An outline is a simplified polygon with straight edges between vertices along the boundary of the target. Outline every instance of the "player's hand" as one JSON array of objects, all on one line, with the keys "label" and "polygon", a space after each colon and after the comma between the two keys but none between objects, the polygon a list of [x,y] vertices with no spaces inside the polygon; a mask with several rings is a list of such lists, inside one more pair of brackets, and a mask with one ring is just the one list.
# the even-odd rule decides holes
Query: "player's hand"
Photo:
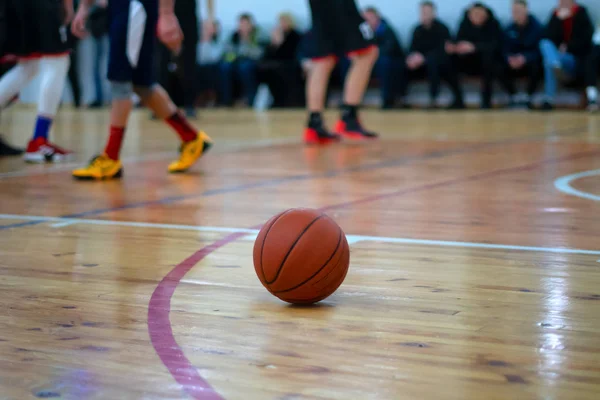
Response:
[{"label": "player's hand", "polygon": [[71,25],[71,30],[74,35],[79,38],[83,38],[87,36],[88,33],[86,29],[86,24],[88,16],[88,10],[82,7],[81,6],[75,15]]},{"label": "player's hand", "polygon": [[446,41],[445,44],[445,50],[447,54],[454,54],[456,51],[456,45],[449,41]]},{"label": "player's hand", "polygon": [[64,19],[63,23],[66,27],[67,26],[71,23],[73,19],[75,14],[72,4],[69,6],[65,5],[65,11],[64,9],[65,14],[64,15]]},{"label": "player's hand", "polygon": [[157,31],[160,41],[172,51],[175,52],[179,52],[181,48],[184,36],[177,18],[173,12],[166,12],[160,14],[158,22]]},{"label": "player's hand", "polygon": [[459,42],[456,48],[458,53],[461,54],[469,54],[475,52],[475,47],[473,43],[466,41],[463,41]]}]

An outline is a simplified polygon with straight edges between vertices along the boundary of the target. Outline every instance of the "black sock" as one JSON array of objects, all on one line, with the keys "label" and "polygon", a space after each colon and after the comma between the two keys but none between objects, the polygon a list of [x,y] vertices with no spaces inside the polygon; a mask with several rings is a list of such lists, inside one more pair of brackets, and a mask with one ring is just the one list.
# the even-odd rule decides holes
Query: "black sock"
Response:
[{"label": "black sock", "polygon": [[321,128],[323,125],[322,114],[319,112],[311,112],[309,115],[308,123],[307,123],[309,128]]},{"label": "black sock", "polygon": [[358,119],[357,118],[357,110],[358,106],[354,105],[344,104],[342,106],[342,110],[341,117],[343,121],[354,120]]}]

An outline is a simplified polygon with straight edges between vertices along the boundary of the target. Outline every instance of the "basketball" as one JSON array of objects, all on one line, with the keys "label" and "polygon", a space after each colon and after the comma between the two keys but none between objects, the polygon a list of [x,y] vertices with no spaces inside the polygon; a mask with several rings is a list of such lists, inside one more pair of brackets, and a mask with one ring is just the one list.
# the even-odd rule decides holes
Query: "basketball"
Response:
[{"label": "basketball", "polygon": [[294,304],[310,304],[318,302],[333,294],[345,279],[349,266],[349,247],[344,232],[335,221],[320,211],[311,209],[290,209],[271,218],[262,228],[255,243],[253,253],[255,270],[260,281],[271,294],[286,302]]}]

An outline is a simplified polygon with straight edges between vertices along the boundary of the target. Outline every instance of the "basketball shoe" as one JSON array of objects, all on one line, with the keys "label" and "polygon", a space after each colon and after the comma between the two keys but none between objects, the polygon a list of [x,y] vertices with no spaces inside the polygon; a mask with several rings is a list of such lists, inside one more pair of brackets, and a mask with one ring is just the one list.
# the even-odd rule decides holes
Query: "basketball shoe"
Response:
[{"label": "basketball shoe", "polygon": [[41,137],[30,140],[24,155],[24,161],[31,163],[57,162],[64,161],[73,153],[53,144],[46,139]]},{"label": "basketball shoe", "polygon": [[97,180],[108,179],[121,178],[123,173],[122,164],[120,160],[114,160],[110,158],[105,154],[94,157],[86,167],[74,170],[72,173],[73,177],[80,180]]},{"label": "basketball shoe", "polygon": [[378,134],[365,130],[357,118],[351,118],[347,119],[341,119],[336,123],[335,128],[335,132],[342,137],[353,140],[372,140],[378,138]]},{"label": "basketball shoe", "polygon": [[188,142],[182,144],[180,148],[180,158],[169,165],[168,170],[171,173],[181,173],[186,171],[204,154],[212,147],[213,143],[210,137],[204,132],[200,131],[195,140]]},{"label": "basketball shoe", "polygon": [[326,128],[322,126],[316,127],[305,127],[304,140],[306,144],[312,145],[316,144],[323,145],[340,141],[340,136],[329,132]]}]

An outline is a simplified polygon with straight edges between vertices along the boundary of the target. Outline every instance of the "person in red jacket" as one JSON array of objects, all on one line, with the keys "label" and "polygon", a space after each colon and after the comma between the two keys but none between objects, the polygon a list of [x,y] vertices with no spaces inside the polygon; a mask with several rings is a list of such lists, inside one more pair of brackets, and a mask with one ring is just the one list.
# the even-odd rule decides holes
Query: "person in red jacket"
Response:
[{"label": "person in red jacket", "polygon": [[586,8],[578,4],[573,0],[559,0],[559,5],[552,13],[540,46],[545,72],[545,94],[546,98],[542,110],[552,110],[557,88],[557,80],[568,81],[573,80],[581,69],[583,63],[591,49],[594,28]]}]

